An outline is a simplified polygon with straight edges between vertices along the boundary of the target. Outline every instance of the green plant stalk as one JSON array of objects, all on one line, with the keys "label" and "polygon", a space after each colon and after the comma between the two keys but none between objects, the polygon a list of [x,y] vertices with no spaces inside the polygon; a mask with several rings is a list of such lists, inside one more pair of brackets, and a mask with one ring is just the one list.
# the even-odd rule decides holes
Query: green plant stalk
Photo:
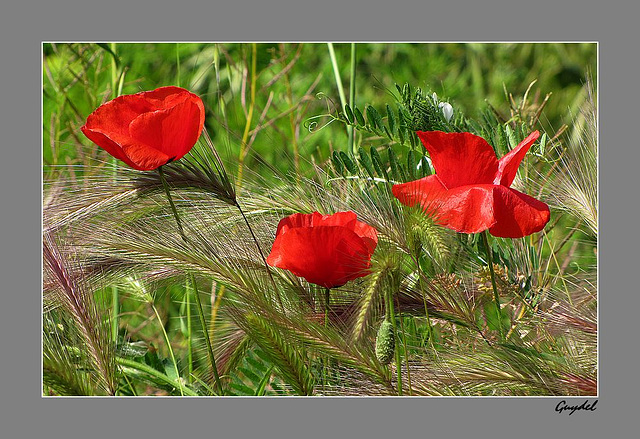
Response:
[{"label": "green plant stalk", "polygon": [[265,266],[265,268],[269,277],[274,288],[274,292],[278,301],[280,307],[283,312],[284,308],[280,295],[268,264],[267,265],[266,259],[252,228],[249,223],[247,218],[239,203],[236,200],[236,206],[241,214],[249,230],[254,241]]},{"label": "green plant stalk", "polygon": [[[335,80],[339,93],[342,110],[343,112],[347,103],[342,83],[333,45],[331,42],[327,43],[334,74]],[[347,134],[352,133],[353,127],[347,127]]]},{"label": "green plant stalk", "polygon": [[171,359],[174,366],[175,371],[176,375],[176,380],[179,386],[181,396],[184,396],[184,392],[182,383],[180,380],[180,375],[178,367],[172,347],[163,323],[153,301],[151,301],[151,305],[154,312],[162,330],[163,336],[166,344],[168,348]]},{"label": "green plant stalk", "polygon": [[433,348],[434,347],[433,342],[432,331],[432,327],[427,304],[426,297],[426,293],[424,293],[424,289],[422,277],[423,274],[417,258],[411,255],[411,257],[416,265],[417,269],[419,273],[418,280],[420,284],[421,291],[423,292],[422,297],[425,310],[425,314],[427,322],[427,326],[429,339],[429,342]]},{"label": "green plant stalk", "polygon": [[175,205],[170,192],[170,188],[166,179],[163,171],[161,166],[157,168],[157,169],[164,189],[172,211],[175,218],[178,229],[181,236],[186,244],[188,241],[185,234]]},{"label": "green plant stalk", "polygon": [[[133,396],[138,396],[136,391],[133,385],[129,379],[126,374],[122,374],[122,375],[131,391]],[[116,361],[117,363],[117,360]]]},{"label": "green plant stalk", "polygon": [[[125,368],[129,368],[137,371],[142,372],[159,380],[171,386],[175,386],[176,382],[169,377],[153,368],[144,364],[131,360],[124,358],[116,357],[116,362],[121,366]],[[182,390],[184,392],[184,396],[197,396],[199,395],[188,387],[183,387]]]},{"label": "green plant stalk", "polygon": [[[117,344],[118,339],[119,317],[119,292],[117,286],[112,286],[111,290],[112,292],[112,311],[113,313],[111,323],[111,337],[114,344]],[[116,58],[115,60],[116,48],[116,43],[109,43],[110,47],[113,52],[114,56],[111,57],[111,85],[112,97],[115,98],[118,96],[117,77],[118,76]],[[113,176],[114,182],[117,178],[117,160],[113,157],[111,158]]]},{"label": "green plant stalk", "polygon": [[[388,316],[392,324],[393,329],[394,333],[394,337],[397,337],[397,328],[394,309],[393,296],[392,292],[389,290],[386,295],[387,297],[387,308]],[[397,391],[399,396],[402,396],[403,392],[402,393],[401,359],[399,350],[396,343],[395,356],[396,367],[397,383]]]},{"label": "green plant stalk", "polygon": [[223,397],[224,391],[221,382],[216,363],[209,334],[207,328],[203,310],[196,283],[195,282],[195,276],[191,273],[191,278],[194,289],[194,295],[196,302],[199,318],[203,331],[207,347],[207,351],[214,375],[214,376],[218,390]]},{"label": "green plant stalk", "polygon": [[181,77],[180,64],[179,47],[179,43],[176,43],[176,58],[177,82],[177,86],[180,87],[181,85]]},{"label": "green plant stalk", "polygon": [[407,381],[409,389],[409,394],[411,397],[412,393],[411,376],[410,371],[408,358],[409,358],[407,346],[406,335],[404,328],[403,316],[401,312],[399,312],[400,327],[402,334],[402,338],[405,355],[405,360],[407,371]]},{"label": "green plant stalk", "polygon": [[118,340],[119,320],[118,322],[119,310],[119,294],[117,286],[111,286],[112,298],[112,308],[111,331],[111,338],[114,344],[117,345]]},{"label": "green plant stalk", "polygon": [[191,305],[190,300],[191,290],[189,282],[185,282],[186,307],[187,329],[187,356],[188,378],[188,383],[192,383],[193,367],[192,335],[191,310]]},{"label": "green plant stalk", "polygon": [[111,58],[111,86],[112,98],[116,98],[118,95],[118,89],[117,82],[118,84],[117,76],[118,78],[117,66],[116,57],[115,59],[116,53],[116,43],[109,43],[109,46],[113,53],[113,55]]},{"label": "green plant stalk", "polygon": [[494,295],[494,299],[496,307],[497,319],[497,323],[501,340],[504,341],[504,334],[502,326],[501,311],[499,297],[496,284],[493,264],[492,251],[490,247],[488,241],[487,232],[486,230],[481,233],[483,240],[484,245],[486,249],[487,255],[487,260],[490,272],[491,281]]},{"label": "green plant stalk", "polygon": [[324,297],[325,301],[324,306],[325,304],[324,323],[325,327],[329,326],[328,325],[329,317],[330,295],[330,289],[326,287]]},{"label": "green plant stalk", "polygon": [[[194,296],[196,300],[197,308],[201,324],[207,345],[209,357],[212,367],[217,387],[221,395],[224,395],[224,393],[220,380],[211,343],[207,329],[206,323],[204,318],[204,314],[194,276],[192,273],[191,278],[195,293]],[[159,167],[158,170],[163,186],[173,213],[180,233],[184,242],[188,244],[188,239],[184,233],[178,213],[174,203],[172,199],[169,187],[161,167]]]},{"label": "green plant stalk", "polygon": [[[356,43],[351,43],[350,78],[350,89],[349,106],[353,109],[355,105],[355,93],[356,71]],[[355,145],[355,130],[353,126],[349,124],[348,128],[348,143],[350,151],[351,150],[355,157],[357,153]]]},{"label": "green plant stalk", "polygon": [[244,130],[241,142],[241,145],[239,157],[238,170],[236,185],[236,192],[239,193],[241,187],[242,181],[244,162],[246,156],[248,152],[247,142],[254,111],[256,90],[257,74],[256,76],[257,64],[257,44],[253,42],[252,47],[251,83],[250,86],[250,101]]},{"label": "green plant stalk", "polygon": [[[289,113],[289,122],[292,136],[291,137],[294,160],[295,174],[298,182],[300,178],[300,161],[298,143],[296,133],[295,119],[296,117],[294,111]],[[286,89],[286,97],[289,107],[293,107],[293,94],[288,71],[283,77]],[[281,46],[281,52],[283,56],[282,64],[286,67],[285,52],[284,43]]]},{"label": "green plant stalk", "polygon": [[335,79],[339,94],[341,103],[343,109],[347,102],[346,101],[345,95],[341,80],[338,66],[333,45],[332,42],[327,43],[329,52],[334,74]]},{"label": "green plant stalk", "polygon": [[[325,288],[324,295],[324,327],[326,328],[328,327],[329,317],[330,292],[330,288]],[[328,371],[330,360],[329,356],[323,357],[323,389],[325,384],[328,384]]]}]

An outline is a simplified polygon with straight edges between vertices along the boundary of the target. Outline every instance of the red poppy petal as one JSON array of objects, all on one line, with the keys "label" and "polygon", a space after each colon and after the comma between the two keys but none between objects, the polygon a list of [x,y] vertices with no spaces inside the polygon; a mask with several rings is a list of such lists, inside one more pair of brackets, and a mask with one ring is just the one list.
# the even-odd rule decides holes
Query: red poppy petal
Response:
[{"label": "red poppy petal", "polygon": [[98,107],[93,113],[89,115],[85,126],[92,130],[98,130],[103,133],[129,137],[129,124],[142,113],[150,111],[155,111],[157,108],[140,94],[133,95],[126,95],[118,97]]},{"label": "red poppy petal", "polygon": [[312,283],[330,288],[342,285],[350,280],[367,275],[371,255],[364,241],[353,232],[343,227],[331,226],[308,227],[294,228],[277,236],[271,253],[267,259],[267,264],[288,270]]},{"label": "red poppy petal", "polygon": [[417,134],[428,151],[434,168],[442,184],[448,189],[471,184],[492,184],[498,168],[498,161],[492,147],[481,137],[468,133],[446,133],[439,131],[422,132],[418,131]]},{"label": "red poppy petal", "polygon": [[185,101],[171,108],[142,114],[132,121],[129,127],[130,136],[138,143],[146,145],[161,152],[168,157],[177,160],[183,157],[193,147],[201,133],[202,129],[201,121],[203,113],[196,103],[189,101]]},{"label": "red poppy petal", "polygon": [[337,212],[333,214],[329,215],[322,215],[316,212],[314,214],[312,224],[314,226],[338,226],[347,227],[352,230],[352,226],[357,220],[357,216],[354,212],[350,211],[345,211],[343,212]]},{"label": "red poppy petal", "polygon": [[550,217],[550,213],[548,205],[532,197],[513,189],[502,186],[496,186],[493,192],[494,196],[494,214],[497,220],[496,224],[488,230],[494,236],[510,238],[518,238],[526,236],[539,231],[546,225]]},{"label": "red poppy petal", "polygon": [[393,185],[392,190],[393,195],[403,204],[411,207],[419,204],[428,212],[431,210],[427,206],[443,192],[447,190],[437,175],[431,175],[421,179],[405,183]]},{"label": "red poppy petal", "polygon": [[435,221],[443,226],[462,233],[479,233],[493,226],[496,222],[493,205],[493,190],[499,186],[491,185],[475,185],[459,187],[441,193],[431,206]]},{"label": "red poppy petal", "polygon": [[155,101],[156,109],[169,108],[179,103],[197,96],[185,89],[175,86],[164,86],[151,91],[142,92],[142,93],[137,94],[142,96],[149,101]]},{"label": "red poppy petal", "polygon": [[109,138],[108,136],[97,130],[93,130],[84,125],[81,129],[85,136],[99,146],[105,150],[114,157],[124,162],[135,169],[139,169],[136,164],[129,159],[124,153],[120,145]]},{"label": "red poppy petal", "polygon": [[352,229],[364,242],[367,247],[370,254],[372,254],[377,246],[378,240],[378,234],[377,230],[373,227],[365,223],[356,220],[353,224]]},{"label": "red poppy petal", "polygon": [[283,233],[284,233],[290,229],[301,227],[311,227],[313,214],[308,214],[296,213],[280,220],[276,232],[276,236],[278,236]]},{"label": "red poppy petal", "polygon": [[505,155],[499,160],[498,168],[494,180],[494,184],[510,187],[515,178],[519,165],[530,148],[540,135],[538,131],[534,131],[515,148]]},{"label": "red poppy petal", "polygon": [[130,162],[134,163],[133,167],[139,170],[153,170],[172,161],[173,157],[168,156],[168,155],[145,144],[134,142],[122,145],[123,152],[126,154]]},{"label": "red poppy petal", "polygon": [[310,214],[297,213],[282,219],[279,223],[276,233],[278,235],[292,228],[303,227],[328,226],[344,226],[353,230],[353,228],[349,225],[357,221],[357,215],[351,211],[344,212],[338,212],[331,215],[323,215],[318,212],[314,212]]}]

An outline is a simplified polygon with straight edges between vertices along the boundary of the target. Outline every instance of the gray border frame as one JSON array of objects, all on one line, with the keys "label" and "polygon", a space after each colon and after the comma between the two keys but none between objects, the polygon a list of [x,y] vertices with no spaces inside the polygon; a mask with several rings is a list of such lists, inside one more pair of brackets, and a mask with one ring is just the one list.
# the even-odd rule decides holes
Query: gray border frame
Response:
[{"label": "gray border frame", "polygon": [[[633,250],[637,241],[634,225],[638,195],[633,180],[639,147],[630,134],[637,123],[637,109],[638,35],[635,31],[639,6],[538,0],[519,7],[507,0],[468,3],[453,0],[432,5],[406,1],[350,4],[328,0],[307,7],[294,0],[263,1],[255,5],[243,0],[218,5],[191,1],[133,4],[129,1],[112,0],[93,7],[80,0],[39,2],[25,0],[19,4],[4,5],[0,28],[3,64],[0,84],[1,180],[3,207],[0,269],[2,273],[2,305],[0,309],[0,334],[2,338],[0,431],[4,437],[106,437],[181,437],[196,433],[216,437],[400,437],[409,434],[420,437],[463,437],[470,434],[493,437],[623,437],[638,414],[633,400],[638,388],[636,375],[638,356],[636,313],[640,299],[634,271],[638,268]],[[40,132],[40,41],[138,41],[330,41],[541,41],[598,41],[600,45],[600,144],[600,215],[600,396],[597,411],[560,415],[553,410],[562,398],[448,399],[413,398],[212,399],[44,399],[40,397],[40,211],[41,207]]]}]

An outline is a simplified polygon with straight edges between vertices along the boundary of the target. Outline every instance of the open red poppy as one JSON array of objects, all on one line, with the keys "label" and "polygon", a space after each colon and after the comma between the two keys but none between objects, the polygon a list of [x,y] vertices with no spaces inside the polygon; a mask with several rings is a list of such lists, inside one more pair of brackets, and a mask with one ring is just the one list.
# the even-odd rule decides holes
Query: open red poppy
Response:
[{"label": "open red poppy", "polygon": [[269,265],[288,270],[312,283],[328,288],[340,286],[353,279],[367,275],[371,258],[378,242],[376,229],[358,220],[354,212],[337,212],[332,215],[322,215],[317,212],[310,214],[294,214],[281,220],[276,231],[276,237],[270,254],[266,260]]},{"label": "open red poppy", "polygon": [[87,137],[114,157],[139,170],[153,170],[171,161],[180,159],[191,149],[198,139],[204,127],[205,110],[201,98],[186,90],[173,85],[131,95],[123,95],[98,107],[87,119],[86,124],[80,129]]},{"label": "open red poppy", "polygon": [[394,185],[392,189],[394,196],[405,205],[412,206],[418,204],[440,224],[448,228],[464,233],[477,233],[488,229],[493,236],[515,238],[526,236],[541,230],[550,219],[550,211],[546,204],[510,187],[516,175],[517,170],[526,153],[539,136],[539,131],[533,132],[514,149],[498,160],[492,147],[481,137],[468,133],[433,132],[416,132],[430,155],[436,174],[411,182]]}]

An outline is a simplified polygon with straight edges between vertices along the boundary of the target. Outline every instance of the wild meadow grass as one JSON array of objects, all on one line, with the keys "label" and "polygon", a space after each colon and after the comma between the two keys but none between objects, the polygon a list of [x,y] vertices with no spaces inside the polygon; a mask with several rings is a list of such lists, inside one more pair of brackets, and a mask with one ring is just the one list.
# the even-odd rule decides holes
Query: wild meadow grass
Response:
[{"label": "wild meadow grass", "polygon": [[[597,395],[597,340],[598,134],[596,44],[382,44],[48,43],[43,45],[43,395],[165,395],[188,396],[331,395],[494,396]],[[542,134],[522,162],[513,187],[550,205],[551,219],[541,232],[515,239],[459,233],[443,227],[418,208],[401,205],[392,193],[391,185],[415,180],[435,172],[428,154],[416,136],[416,131],[472,132],[486,139],[500,158],[536,129]],[[80,129],[93,109],[117,96],[169,85],[184,87],[202,98],[206,109],[205,132],[188,155],[161,168],[167,186],[156,171],[134,171],[85,138]],[[324,288],[266,263],[280,220],[290,214],[315,212],[327,214],[349,210],[378,231],[378,245],[372,256],[370,274],[332,289],[329,302]]]}]

